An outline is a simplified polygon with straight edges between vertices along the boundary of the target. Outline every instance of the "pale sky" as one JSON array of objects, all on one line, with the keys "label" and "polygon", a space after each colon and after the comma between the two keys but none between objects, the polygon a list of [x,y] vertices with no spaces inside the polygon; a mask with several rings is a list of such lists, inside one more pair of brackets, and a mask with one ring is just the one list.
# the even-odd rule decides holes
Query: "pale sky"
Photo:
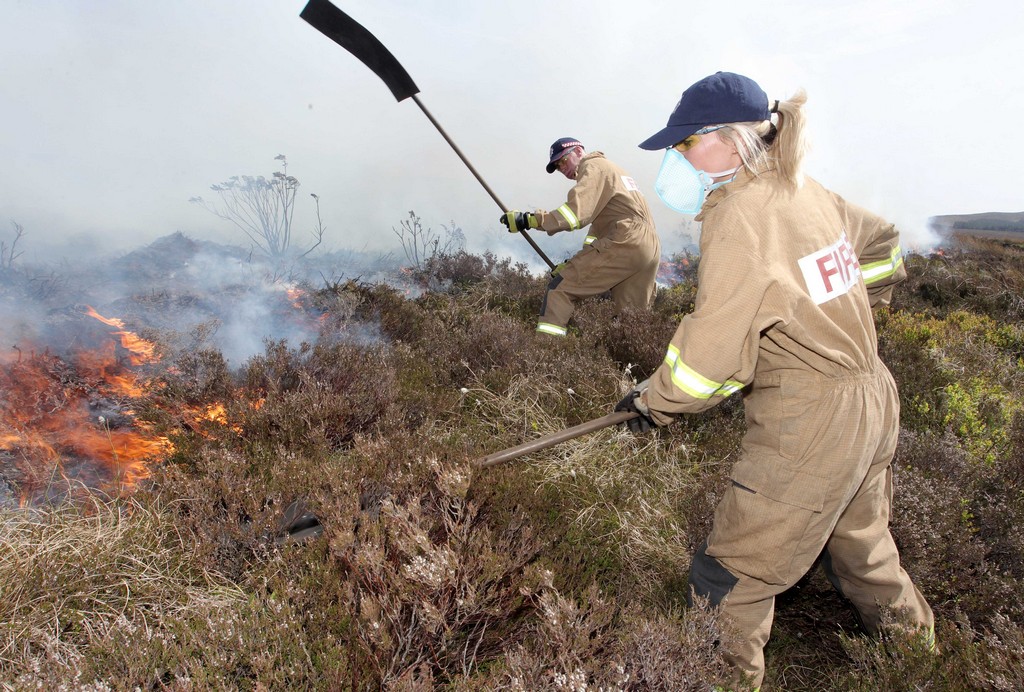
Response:
[{"label": "pale sky", "polygon": [[[664,243],[670,247],[688,219],[666,208],[652,191],[662,154],[638,149],[637,144],[663,126],[685,86],[720,69],[753,77],[773,99],[806,89],[811,143],[807,172],[838,193],[896,222],[909,246],[929,243],[925,221],[932,215],[1024,210],[1021,139],[1016,132],[1024,106],[1024,8],[1017,0],[734,1],[701,4],[639,0],[519,0],[510,3],[426,0],[337,0],[337,4],[385,44],[418,84],[419,97],[506,205],[518,209],[556,208],[572,183],[544,172],[550,142],[571,135],[626,168],[647,195]],[[435,230],[453,221],[464,230],[471,249],[534,257],[528,245],[511,241],[496,222],[500,210],[411,99],[397,103],[383,82],[358,60],[299,18],[306,0],[0,0],[0,139],[4,174],[0,192],[0,240],[10,240],[14,221],[26,230],[21,247],[29,256],[50,242],[89,242],[98,252],[135,248],[178,230],[191,237],[245,245],[241,232],[187,200],[234,175],[272,175],[283,153],[301,186],[296,217],[296,245],[313,225],[312,192],[320,196],[328,249],[388,249],[398,242],[392,232],[412,209]]]}]

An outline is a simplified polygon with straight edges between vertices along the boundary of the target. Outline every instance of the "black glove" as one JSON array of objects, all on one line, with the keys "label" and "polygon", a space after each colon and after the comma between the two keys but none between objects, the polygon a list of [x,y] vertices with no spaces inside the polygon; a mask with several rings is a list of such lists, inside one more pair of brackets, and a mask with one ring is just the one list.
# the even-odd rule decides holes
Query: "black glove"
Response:
[{"label": "black glove", "polygon": [[630,419],[624,422],[634,434],[648,432],[657,425],[650,416],[649,408],[641,401],[641,393],[647,389],[647,382],[646,380],[632,389],[614,408],[615,412],[627,411],[639,414],[636,418]]},{"label": "black glove", "polygon": [[534,214],[526,212],[526,213],[514,210],[510,210],[498,219],[507,228],[510,233],[517,233],[525,230],[538,228],[537,218]]}]

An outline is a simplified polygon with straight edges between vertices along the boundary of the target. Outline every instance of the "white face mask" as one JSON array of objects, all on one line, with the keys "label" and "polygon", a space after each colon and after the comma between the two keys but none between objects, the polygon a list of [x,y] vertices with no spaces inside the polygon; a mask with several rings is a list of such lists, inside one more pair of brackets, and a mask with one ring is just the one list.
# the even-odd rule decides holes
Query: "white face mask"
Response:
[{"label": "white face mask", "polygon": [[698,214],[708,192],[732,180],[731,179],[715,183],[712,179],[735,173],[739,168],[713,173],[698,171],[677,149],[671,148],[666,151],[663,162],[655,183],[655,190],[664,203],[671,208],[685,214]]}]

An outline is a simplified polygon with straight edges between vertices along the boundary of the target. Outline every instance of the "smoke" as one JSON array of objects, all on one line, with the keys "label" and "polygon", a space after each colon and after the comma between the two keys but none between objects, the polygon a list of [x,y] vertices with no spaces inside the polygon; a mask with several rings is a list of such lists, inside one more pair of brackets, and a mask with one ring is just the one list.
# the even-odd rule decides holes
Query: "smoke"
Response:
[{"label": "smoke", "polygon": [[[1010,122],[1021,107],[1012,67],[1020,63],[1020,8],[1010,2],[991,12],[920,0],[895,6],[875,0],[843,8],[798,1],[781,23],[770,5],[747,2],[736,6],[728,34],[657,32],[651,26],[685,26],[692,11],[682,4],[601,2],[582,13],[570,3],[527,2],[458,7],[354,0],[344,8],[382,41],[418,81],[423,101],[508,206],[554,208],[565,198],[566,182],[542,173],[549,143],[569,133],[624,167],[650,197],[658,229],[675,227],[676,219],[659,209],[652,191],[660,157],[635,146],[664,123],[683,88],[720,68],[750,74],[776,99],[806,87],[814,129],[833,128],[817,140],[833,147],[810,171],[840,190],[879,175],[913,207],[878,211],[914,232],[931,215],[1016,209],[1015,157],[966,139],[953,147],[941,104],[954,104],[964,123]],[[9,2],[0,29],[0,92],[11,96],[5,114],[8,179],[0,203],[0,220],[16,219],[30,233],[61,239],[91,232],[94,248],[127,250],[178,229],[191,236],[237,242],[237,230],[187,200],[233,175],[270,175],[275,154],[286,153],[305,193],[318,193],[331,249],[377,246],[405,209],[481,232],[496,226],[497,207],[411,101],[397,103],[373,72],[299,18],[304,0],[250,6],[240,0],[219,3],[140,3],[112,0],[102,3]],[[572,27],[573,38],[551,41],[551,31],[503,31],[508,26]],[[297,230],[314,225],[309,204],[296,210]],[[867,196],[848,194],[849,200],[869,206]],[[643,41],[621,41],[623,35],[645,36]]]},{"label": "smoke", "polygon": [[113,329],[86,315],[89,305],[105,318],[120,320],[126,329],[156,344],[171,358],[186,350],[217,349],[232,368],[242,367],[249,358],[264,352],[268,342],[285,342],[292,347],[325,339],[372,343],[382,338],[378,325],[349,317],[341,323],[323,324],[325,308],[313,304],[314,288],[346,281],[398,283],[404,280],[393,257],[351,252],[326,254],[312,261],[273,261],[236,247],[194,240],[177,232],[119,257],[84,257],[74,262],[64,257],[46,262],[19,262],[0,274],[0,318],[3,328],[1,347],[6,351],[47,351],[65,355],[108,338]]}]

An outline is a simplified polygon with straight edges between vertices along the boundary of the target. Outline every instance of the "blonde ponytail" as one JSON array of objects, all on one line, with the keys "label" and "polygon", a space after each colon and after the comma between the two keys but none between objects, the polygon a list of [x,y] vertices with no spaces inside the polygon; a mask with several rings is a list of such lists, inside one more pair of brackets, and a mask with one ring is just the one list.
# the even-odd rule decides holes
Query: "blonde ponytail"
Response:
[{"label": "blonde ponytail", "polygon": [[771,111],[778,114],[778,125],[768,121],[730,123],[726,129],[718,131],[720,137],[734,145],[744,167],[753,175],[758,175],[771,168],[776,170],[783,181],[796,190],[803,185],[803,161],[807,148],[805,136],[805,118],[803,106],[806,101],[806,93],[800,89],[793,97],[787,100],[773,102]]},{"label": "blonde ponytail", "polygon": [[781,178],[788,183],[797,188],[801,187],[803,182],[803,161],[807,151],[805,128],[806,121],[803,106],[806,101],[806,93],[800,89],[791,99],[777,102],[778,120],[778,131],[769,151]]}]

